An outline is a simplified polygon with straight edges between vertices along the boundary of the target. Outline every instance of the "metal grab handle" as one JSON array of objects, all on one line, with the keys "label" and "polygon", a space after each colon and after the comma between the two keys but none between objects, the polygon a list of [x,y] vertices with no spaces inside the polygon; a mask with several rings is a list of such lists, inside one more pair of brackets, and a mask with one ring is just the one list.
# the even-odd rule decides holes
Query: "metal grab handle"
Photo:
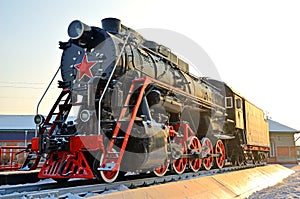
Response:
[{"label": "metal grab handle", "polygon": [[[57,75],[61,67],[62,66],[59,66],[56,72],[48,85],[42,96],[37,105],[36,110],[36,115],[38,115],[39,109],[40,104],[48,91],[50,87]],[[35,137],[37,137],[38,129],[38,125],[36,125],[35,132]]]}]

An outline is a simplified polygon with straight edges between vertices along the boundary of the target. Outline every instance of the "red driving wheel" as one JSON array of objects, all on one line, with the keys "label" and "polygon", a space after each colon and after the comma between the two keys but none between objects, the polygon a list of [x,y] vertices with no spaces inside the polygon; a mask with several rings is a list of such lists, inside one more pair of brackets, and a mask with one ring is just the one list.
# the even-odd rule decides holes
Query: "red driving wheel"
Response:
[{"label": "red driving wheel", "polygon": [[216,167],[221,169],[221,167],[222,169],[225,163],[226,154],[225,151],[225,147],[222,141],[220,140],[218,140],[215,146],[215,154],[218,154],[216,155],[220,154],[220,156],[215,158],[216,163]]},{"label": "red driving wheel", "polygon": [[[180,174],[182,174],[185,170],[187,163],[188,159],[186,158],[180,158],[175,160],[174,159],[172,166],[175,172],[175,173]],[[182,154],[186,154],[187,150],[186,144],[185,143],[183,139],[184,138],[175,138],[175,143],[177,143],[181,145],[182,146],[181,151]]]},{"label": "red driving wheel", "polygon": [[209,138],[204,137],[203,139],[202,137],[201,144],[202,142],[202,147],[204,150],[204,152],[208,154],[208,157],[204,158],[203,161],[203,165],[204,169],[209,170],[210,170],[213,164],[213,157],[210,157],[209,154],[213,154],[213,147],[211,142]]},{"label": "red driving wheel", "polygon": [[[117,170],[113,171],[100,171],[100,174],[102,178],[105,182],[110,183],[114,182],[117,178],[119,174],[119,167]],[[117,159],[118,158],[118,154],[106,154],[109,155],[109,158],[112,158]],[[104,158],[104,153],[102,153],[100,161],[100,164],[101,166]],[[117,151],[113,149],[113,152],[115,152]]]},{"label": "red driving wheel", "polygon": [[[190,152],[191,153],[200,152],[202,151],[201,144],[199,140],[196,136],[189,137],[188,148]],[[192,171],[196,172],[200,170],[202,163],[202,159],[198,158],[189,158],[189,165]]]},{"label": "red driving wheel", "polygon": [[168,170],[169,165],[169,161],[167,159],[161,166],[157,168],[153,171],[156,176],[161,177],[165,175]]}]

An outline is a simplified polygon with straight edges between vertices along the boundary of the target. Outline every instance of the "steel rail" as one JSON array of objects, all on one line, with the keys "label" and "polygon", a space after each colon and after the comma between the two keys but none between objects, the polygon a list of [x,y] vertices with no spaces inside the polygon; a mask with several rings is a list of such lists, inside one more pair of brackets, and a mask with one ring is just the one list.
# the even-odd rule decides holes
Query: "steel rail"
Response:
[{"label": "steel rail", "polygon": [[130,189],[152,185],[156,185],[171,182],[182,180],[187,180],[193,178],[215,175],[216,174],[230,172],[239,170],[252,168],[258,166],[263,166],[267,164],[261,164],[259,165],[249,165],[229,167],[225,167],[221,169],[214,169],[207,171],[203,170],[196,172],[190,172],[184,173],[180,175],[174,174],[168,175],[161,177],[149,177],[150,174],[144,174],[145,178],[133,179],[139,176],[127,176],[128,180],[119,181],[109,184],[105,183],[99,184],[99,182],[95,180],[74,180],[67,183],[61,184],[55,182],[51,183],[39,184],[28,184],[13,186],[6,187],[4,186],[0,187],[0,198],[6,199],[19,198],[31,198],[29,199],[38,198],[50,197],[61,198],[66,198],[66,194],[74,194],[78,195],[82,197],[89,193],[101,194],[105,191],[109,190],[116,189],[121,186],[125,186]]}]

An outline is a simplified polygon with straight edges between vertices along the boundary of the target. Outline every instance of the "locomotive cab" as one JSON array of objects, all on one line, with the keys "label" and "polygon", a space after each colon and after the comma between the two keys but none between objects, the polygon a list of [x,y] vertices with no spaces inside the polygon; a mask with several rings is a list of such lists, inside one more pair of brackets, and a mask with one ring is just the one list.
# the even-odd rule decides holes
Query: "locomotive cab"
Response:
[{"label": "locomotive cab", "polygon": [[255,163],[261,162],[265,162],[268,155],[269,150],[268,129],[267,121],[265,119],[263,110],[254,105],[225,83],[217,80],[210,79],[209,82],[219,88],[224,90],[225,96],[224,105],[226,108],[226,115],[227,115],[225,124],[223,128],[225,134],[233,138],[226,141],[227,152],[228,158],[233,164],[240,165],[246,164],[247,162],[252,161]]}]

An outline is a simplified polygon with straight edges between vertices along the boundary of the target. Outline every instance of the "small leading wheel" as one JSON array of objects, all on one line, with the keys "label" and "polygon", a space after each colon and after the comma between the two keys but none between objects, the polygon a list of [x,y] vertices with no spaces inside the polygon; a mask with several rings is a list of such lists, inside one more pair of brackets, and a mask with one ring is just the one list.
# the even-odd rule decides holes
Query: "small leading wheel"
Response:
[{"label": "small leading wheel", "polygon": [[225,163],[226,154],[225,151],[225,147],[222,141],[220,140],[218,140],[215,146],[215,154],[218,154],[216,155],[220,154],[220,156],[215,158],[215,162],[216,168],[220,168],[219,169],[223,168],[223,167]]},{"label": "small leading wheel", "polygon": [[[196,136],[193,136],[189,138],[188,145],[188,149],[189,149],[191,153],[200,152],[202,151],[201,144],[199,140]],[[200,170],[202,163],[202,159],[198,158],[189,158],[189,165],[192,171],[196,172]]]},{"label": "small leading wheel", "polygon": [[[186,158],[180,158],[175,160],[174,159],[172,166],[175,172],[175,173],[180,174],[182,174],[185,170],[187,163],[188,159]],[[182,146],[181,151],[182,154],[186,154],[187,150],[186,144],[185,143],[183,139],[184,138],[175,138],[175,142],[181,145]]]},{"label": "small leading wheel", "polygon": [[153,172],[156,176],[161,177],[165,175],[168,170],[169,164],[169,160],[166,160],[160,167],[156,168]]},{"label": "small leading wheel", "polygon": [[209,138],[204,137],[201,141],[203,150],[208,154],[208,157],[207,157],[203,159],[203,164],[202,164],[205,170],[210,170],[213,164],[213,157],[210,156],[210,154],[213,154],[213,147],[211,142]]},{"label": "small leading wheel", "polygon": [[[115,171],[100,171],[101,178],[105,181],[105,182],[110,183],[114,182],[117,178],[119,174],[119,168]],[[113,153],[111,154],[107,154],[110,160],[113,159],[115,163],[117,161],[118,155],[117,153]],[[104,153],[102,153],[100,160],[100,164],[101,166],[104,158]],[[115,152],[117,151],[113,149],[113,152]]]}]

